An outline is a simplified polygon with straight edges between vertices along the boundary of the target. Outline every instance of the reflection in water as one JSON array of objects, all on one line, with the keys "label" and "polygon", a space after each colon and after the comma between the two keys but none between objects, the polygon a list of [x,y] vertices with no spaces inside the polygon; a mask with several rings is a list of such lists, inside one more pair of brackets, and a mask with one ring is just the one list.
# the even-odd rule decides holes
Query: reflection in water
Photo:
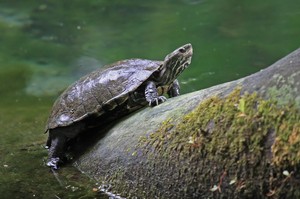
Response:
[{"label": "reflection in water", "polygon": [[7,26],[11,28],[14,27],[20,27],[29,22],[29,17],[28,13],[24,12],[21,9],[20,12],[15,12],[15,9],[11,8],[5,8],[1,7],[0,10],[0,22],[6,24],[7,24]]},{"label": "reflection in water", "polygon": [[205,0],[183,0],[181,1],[187,4],[194,5],[199,4],[205,2]]},{"label": "reflection in water", "polygon": [[[50,66],[32,65],[33,71],[32,75],[25,88],[25,92],[29,95],[40,96],[55,96],[62,92],[69,84],[79,79],[79,78],[100,67],[104,65],[94,58],[89,57],[85,56],[82,56],[77,59],[73,60],[75,61],[71,63],[72,68],[70,70],[66,71],[63,70],[64,66]],[[49,71],[49,68],[54,70]]]}]

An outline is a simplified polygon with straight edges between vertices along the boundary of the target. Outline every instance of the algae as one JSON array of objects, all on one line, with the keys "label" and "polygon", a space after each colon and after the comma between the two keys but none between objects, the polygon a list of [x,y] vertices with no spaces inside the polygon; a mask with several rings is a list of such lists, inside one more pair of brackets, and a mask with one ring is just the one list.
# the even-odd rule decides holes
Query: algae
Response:
[{"label": "algae", "polygon": [[288,103],[293,103],[297,106],[296,107],[300,108],[300,98],[298,89],[297,85],[300,85],[297,81],[300,75],[300,71],[294,73],[287,77],[284,76],[279,74],[275,74],[272,78],[273,83],[274,81],[274,86],[272,86],[267,89],[268,97],[268,98],[272,99],[276,99],[276,100],[279,105],[290,104]]},{"label": "algae", "polygon": [[[125,194],[148,197],[173,198],[179,197],[192,198],[198,197],[213,198],[265,198],[300,197],[300,181],[298,172],[300,160],[300,154],[299,150],[300,142],[299,110],[292,105],[279,106],[276,101],[262,99],[256,93],[250,94],[246,93],[241,95],[239,87],[226,98],[212,97],[202,102],[191,112],[185,115],[181,122],[176,123],[171,119],[164,122],[158,130],[140,139],[133,157],[145,157],[145,161],[141,161],[136,165],[129,165],[127,169],[120,168],[118,172],[107,181],[116,186],[116,191]],[[148,181],[153,182],[149,185]]]}]

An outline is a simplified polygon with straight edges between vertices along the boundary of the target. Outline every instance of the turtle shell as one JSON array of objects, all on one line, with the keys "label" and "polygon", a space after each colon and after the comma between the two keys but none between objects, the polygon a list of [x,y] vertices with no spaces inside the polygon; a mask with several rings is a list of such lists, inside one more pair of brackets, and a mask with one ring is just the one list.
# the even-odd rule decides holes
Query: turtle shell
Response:
[{"label": "turtle shell", "polygon": [[161,61],[157,61],[138,59],[130,59],[126,60],[123,60],[97,70],[83,77],[68,87],[54,103],[50,116],[47,123],[46,130],[53,129],[59,127],[65,127],[89,117],[91,115],[101,116],[106,112],[114,110],[116,107],[121,106],[126,102],[130,93],[133,92],[151,76],[156,71],[162,63]]}]

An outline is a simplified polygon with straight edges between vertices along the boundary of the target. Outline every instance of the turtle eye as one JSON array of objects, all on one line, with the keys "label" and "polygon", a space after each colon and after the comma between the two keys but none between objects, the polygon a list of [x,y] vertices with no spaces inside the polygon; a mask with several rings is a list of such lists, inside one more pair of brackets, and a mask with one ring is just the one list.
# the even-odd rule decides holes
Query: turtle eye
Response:
[{"label": "turtle eye", "polygon": [[181,53],[185,53],[186,51],[186,49],[184,48],[180,48],[179,51]]}]

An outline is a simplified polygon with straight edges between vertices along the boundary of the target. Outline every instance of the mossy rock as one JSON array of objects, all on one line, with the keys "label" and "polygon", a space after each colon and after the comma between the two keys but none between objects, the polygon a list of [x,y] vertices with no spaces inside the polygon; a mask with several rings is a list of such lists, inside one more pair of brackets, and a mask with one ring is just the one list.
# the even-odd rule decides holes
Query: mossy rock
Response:
[{"label": "mossy rock", "polygon": [[245,78],[174,98],[154,108],[146,108],[118,122],[107,130],[105,136],[78,159],[74,164],[80,169],[103,184],[111,184],[113,191],[129,198],[135,196],[139,198],[272,198],[300,198],[300,177],[298,172],[300,163],[300,83],[300,48],[294,52],[264,70]]}]

